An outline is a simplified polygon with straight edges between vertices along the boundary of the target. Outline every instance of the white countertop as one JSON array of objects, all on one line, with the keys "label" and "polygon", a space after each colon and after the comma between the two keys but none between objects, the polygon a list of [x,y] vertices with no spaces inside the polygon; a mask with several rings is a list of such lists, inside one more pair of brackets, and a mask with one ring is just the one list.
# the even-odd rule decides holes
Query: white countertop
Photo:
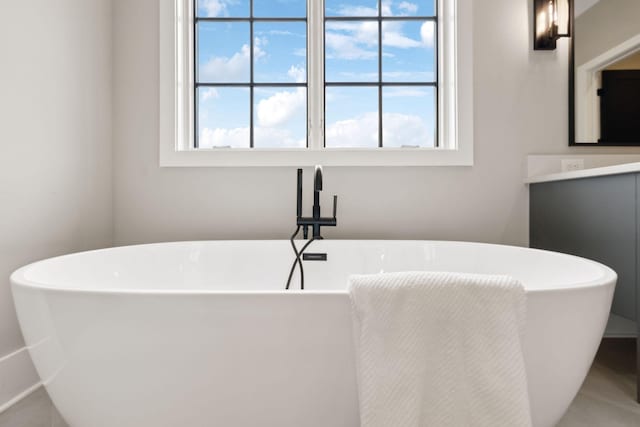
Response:
[{"label": "white countertop", "polygon": [[591,168],[568,172],[553,173],[549,174],[534,176],[530,177],[525,180],[526,184],[540,183],[547,182],[585,178],[610,175],[640,172],[640,162],[636,162],[634,163],[628,163],[610,166]]}]

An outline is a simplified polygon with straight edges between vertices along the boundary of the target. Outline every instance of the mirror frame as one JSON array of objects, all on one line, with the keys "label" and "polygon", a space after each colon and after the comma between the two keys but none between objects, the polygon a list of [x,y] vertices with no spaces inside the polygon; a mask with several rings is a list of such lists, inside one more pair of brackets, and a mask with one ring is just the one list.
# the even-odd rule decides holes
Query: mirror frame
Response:
[{"label": "mirror frame", "polygon": [[640,142],[626,143],[587,142],[580,142],[576,141],[575,116],[575,1],[570,1],[569,7],[570,21],[570,27],[572,31],[570,38],[568,52],[568,92],[569,98],[568,111],[569,127],[568,131],[569,141],[569,146],[592,147],[623,147],[640,146]]},{"label": "mirror frame", "polygon": [[575,20],[574,1],[571,1],[569,7],[569,13],[570,27],[572,31],[571,37],[569,38],[568,57],[568,108],[569,130],[568,128],[569,146],[599,146],[599,143],[582,143],[576,142],[575,137],[576,133],[575,128],[575,53]]}]

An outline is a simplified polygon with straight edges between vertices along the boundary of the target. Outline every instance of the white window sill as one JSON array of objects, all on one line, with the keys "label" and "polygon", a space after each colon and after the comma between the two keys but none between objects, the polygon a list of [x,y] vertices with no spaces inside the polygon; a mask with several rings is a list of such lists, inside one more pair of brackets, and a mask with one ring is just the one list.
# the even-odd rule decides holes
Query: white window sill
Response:
[{"label": "white window sill", "polygon": [[397,149],[386,148],[382,149],[324,149],[320,150],[304,149],[226,149],[174,151],[161,152],[160,161],[160,166],[167,167],[247,167],[268,166],[272,167],[287,166],[312,166],[318,164],[326,166],[473,166],[473,154],[471,150],[464,151],[460,150],[408,148]]}]

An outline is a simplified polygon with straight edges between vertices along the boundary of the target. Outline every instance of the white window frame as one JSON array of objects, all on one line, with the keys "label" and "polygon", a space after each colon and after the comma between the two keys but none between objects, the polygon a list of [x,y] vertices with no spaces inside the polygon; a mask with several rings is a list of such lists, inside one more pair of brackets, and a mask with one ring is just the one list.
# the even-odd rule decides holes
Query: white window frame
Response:
[{"label": "white window frame", "polygon": [[[323,87],[311,83],[315,81],[323,82],[322,61],[317,56],[308,54],[309,74],[309,148],[273,149],[241,148],[193,149],[194,130],[193,51],[193,12],[190,0],[160,0],[159,67],[160,98],[159,113],[159,141],[160,167],[312,166],[318,164],[331,166],[473,166],[473,77],[472,0],[438,0],[438,85],[439,89],[438,110],[439,143],[437,148],[322,148],[324,126],[321,103]],[[308,21],[310,32],[323,24],[324,0],[308,0],[308,8],[317,8]],[[323,52],[322,39],[309,37],[308,52]]]}]

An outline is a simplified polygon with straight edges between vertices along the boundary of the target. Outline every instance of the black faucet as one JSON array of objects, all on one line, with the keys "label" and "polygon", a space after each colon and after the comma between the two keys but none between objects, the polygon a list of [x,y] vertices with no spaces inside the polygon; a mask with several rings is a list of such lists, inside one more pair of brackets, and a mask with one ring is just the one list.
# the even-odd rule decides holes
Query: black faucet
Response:
[{"label": "black faucet", "polygon": [[303,238],[308,239],[308,227],[312,226],[312,239],[322,239],[320,232],[322,226],[337,226],[336,216],[337,208],[337,195],[333,195],[333,218],[321,218],[320,193],[323,188],[322,170],[321,166],[316,166],[314,178],[314,196],[313,213],[312,217],[302,217],[302,180],[303,170],[298,168],[297,181],[297,225],[303,227]]}]

